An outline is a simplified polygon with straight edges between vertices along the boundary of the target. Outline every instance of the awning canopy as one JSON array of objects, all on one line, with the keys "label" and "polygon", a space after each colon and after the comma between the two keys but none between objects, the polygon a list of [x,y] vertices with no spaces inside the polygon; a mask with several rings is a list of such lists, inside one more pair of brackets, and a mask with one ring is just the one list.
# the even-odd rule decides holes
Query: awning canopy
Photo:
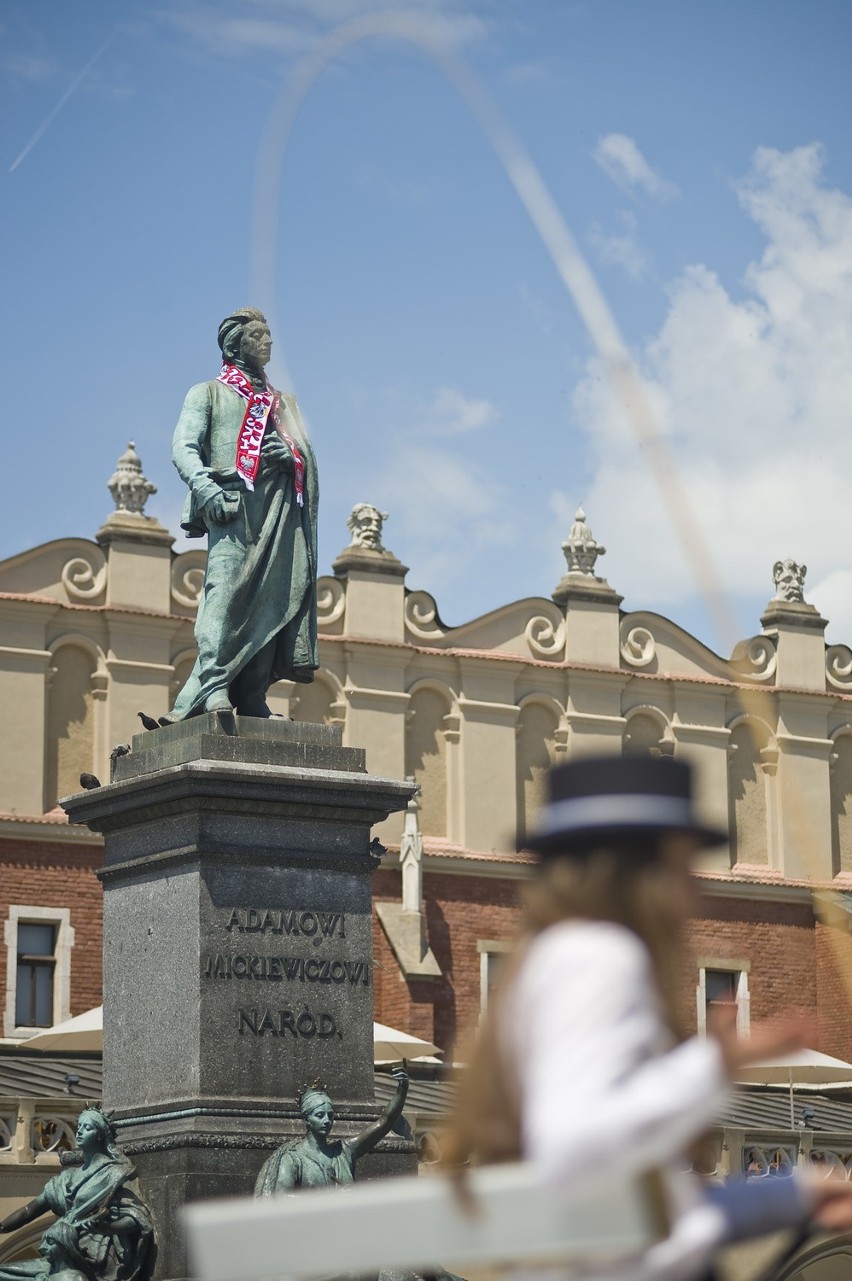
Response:
[{"label": "awning canopy", "polygon": [[[39,1032],[21,1042],[21,1048],[27,1050],[72,1053],[103,1050],[103,1006],[98,1006],[82,1014]],[[433,1055],[439,1052],[434,1044],[399,1030],[374,1022],[374,1063],[385,1063],[399,1061],[404,1058],[415,1059]]]}]

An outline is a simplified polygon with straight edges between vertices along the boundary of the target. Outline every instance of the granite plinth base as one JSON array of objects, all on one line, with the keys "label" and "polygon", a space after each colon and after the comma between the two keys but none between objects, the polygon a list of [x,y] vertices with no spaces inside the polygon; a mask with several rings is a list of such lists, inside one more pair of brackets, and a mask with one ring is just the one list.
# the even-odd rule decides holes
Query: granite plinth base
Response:
[{"label": "granite plinth base", "polygon": [[[155,1277],[174,1279],[190,1276],[183,1235],[179,1228],[181,1207],[189,1201],[252,1194],[258,1174],[267,1157],[284,1141],[303,1137],[305,1125],[295,1116],[261,1128],[245,1129],[224,1118],[208,1117],[120,1127],[120,1143],[137,1168],[140,1184],[157,1229],[158,1253]],[[358,1180],[416,1172],[416,1150],[413,1141],[392,1134],[357,1164]],[[349,1115],[336,1118],[335,1131],[341,1137],[352,1135],[376,1118],[377,1108],[363,1108],[358,1116]]]},{"label": "granite plinth base", "polygon": [[[119,1141],[137,1165],[143,1190],[159,1229],[158,1278],[187,1275],[176,1211],[187,1199],[250,1192],[263,1161],[284,1139],[305,1133],[294,1102],[299,1088],[319,1078],[333,1097],[342,1137],[375,1120],[372,1039],[373,1002],[370,827],[407,804],[413,785],[366,774],[363,751],[343,747],[336,728],[211,715],[136,736],[129,754],[118,758],[113,783],[64,801],[69,817],[104,835],[104,1103],[117,1121]],[[413,1144],[391,1137],[359,1166],[359,1176],[417,1168]]]}]

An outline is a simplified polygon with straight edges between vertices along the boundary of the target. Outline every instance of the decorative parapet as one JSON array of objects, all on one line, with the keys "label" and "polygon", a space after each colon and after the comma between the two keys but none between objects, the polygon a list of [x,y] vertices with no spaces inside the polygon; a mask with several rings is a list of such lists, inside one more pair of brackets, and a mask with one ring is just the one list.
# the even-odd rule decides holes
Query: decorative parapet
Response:
[{"label": "decorative parapet", "polygon": [[824,629],[827,624],[815,607],[804,600],[804,582],[808,567],[791,559],[777,560],[773,567],[773,580],[776,590],[760,620],[770,632],[778,622],[813,629]]},{"label": "decorative parapet", "polygon": [[568,537],[562,545],[569,575],[574,573],[594,576],[595,565],[598,558],[606,553],[605,547],[597,542],[587,524],[583,508],[579,507],[575,515],[575,520]]},{"label": "decorative parapet", "polygon": [[146,502],[151,495],[157,492],[156,486],[143,475],[141,460],[135,448],[135,442],[130,441],[124,454],[119,458],[116,469],[107,484],[113,498],[116,511],[139,515],[143,515]]},{"label": "decorative parapet", "polygon": [[797,563],[791,559],[776,561],[773,567],[773,580],[777,591],[771,600],[789,603],[804,603],[804,582],[807,571],[807,565]]},{"label": "decorative parapet", "polygon": [[346,595],[344,586],[339,579],[328,576],[321,576],[317,581],[317,622],[320,632],[340,633],[346,607]]},{"label": "decorative parapet", "polygon": [[104,555],[100,548],[90,545],[85,556],[80,555],[70,558],[62,567],[60,581],[69,601],[75,603],[94,604],[102,595],[107,585],[108,569]]},{"label": "decorative parapet", "polygon": [[176,556],[172,562],[170,592],[172,603],[188,611],[195,611],[199,604],[203,587],[206,561],[206,551],[194,549]]},{"label": "decorative parapet", "polygon": [[737,643],[732,653],[730,663],[735,672],[739,675],[759,683],[773,683],[777,668],[777,643],[774,637],[759,635]]},{"label": "decorative parapet", "polygon": [[404,619],[406,630],[417,641],[428,643],[436,643],[443,639],[447,632],[440,620],[436,603],[433,597],[424,591],[406,591],[404,610]]},{"label": "decorative parapet", "polygon": [[332,566],[337,577],[345,577],[349,571],[355,569],[402,578],[409,571],[395,555],[384,547],[382,540],[383,524],[390,516],[370,503],[359,503],[354,506],[347,520],[347,524],[351,537],[349,545],[341,551]]},{"label": "decorative parapet", "polygon": [[144,475],[140,458],[135,448],[135,444],[132,440],[119,459],[116,468],[107,485],[114,501],[115,508],[96,535],[98,543],[105,545],[119,538],[128,538],[135,541],[171,544],[174,540],[172,536],[154,517],[145,515],[144,508],[149,497],[158,491],[156,486]]},{"label": "decorative parapet", "polygon": [[646,668],[656,663],[656,644],[653,634],[645,627],[632,624],[628,615],[621,623],[620,648],[620,653],[623,660],[628,666],[636,668]]},{"label": "decorative parapet", "polygon": [[623,598],[617,595],[605,579],[598,576],[594,573],[597,559],[606,553],[605,547],[598,543],[586,522],[584,508],[579,507],[567,539],[561,544],[568,570],[552,593],[552,599],[561,606],[565,605],[569,598],[597,600],[603,602],[619,604]]},{"label": "decorative parapet", "polygon": [[564,618],[560,617],[557,621],[543,614],[531,616],[526,625],[524,635],[533,657],[546,660],[560,660],[565,657],[566,631]]},{"label": "decorative parapet", "polygon": [[852,693],[852,649],[841,644],[828,647],[826,651],[826,674],[827,682],[830,687],[846,693]]}]

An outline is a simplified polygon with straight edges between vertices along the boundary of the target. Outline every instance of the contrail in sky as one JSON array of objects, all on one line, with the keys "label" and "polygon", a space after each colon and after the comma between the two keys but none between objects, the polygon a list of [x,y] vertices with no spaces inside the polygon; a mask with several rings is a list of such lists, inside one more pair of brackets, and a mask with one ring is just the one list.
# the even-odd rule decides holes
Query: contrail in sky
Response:
[{"label": "contrail in sky", "polygon": [[58,114],[103,54],[118,32],[117,27],[99,47],[95,53],[73,80],[60,99],[39,127],[11,166],[8,172],[13,172],[21,163],[44,134],[55,119]]}]

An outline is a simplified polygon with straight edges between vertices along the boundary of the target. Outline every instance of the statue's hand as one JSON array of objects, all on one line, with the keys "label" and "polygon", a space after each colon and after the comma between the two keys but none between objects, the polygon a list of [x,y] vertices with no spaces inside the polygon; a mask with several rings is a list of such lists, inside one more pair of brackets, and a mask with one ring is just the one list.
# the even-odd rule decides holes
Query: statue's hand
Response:
[{"label": "statue's hand", "polygon": [[207,520],[219,525],[231,523],[236,517],[239,509],[239,495],[232,491],[219,490],[204,506],[203,512]]},{"label": "statue's hand", "polygon": [[407,1070],[404,1066],[399,1066],[392,1069],[392,1075],[396,1081],[398,1088],[403,1087],[407,1089],[409,1082],[409,1074]]},{"label": "statue's hand", "polygon": [[275,467],[283,471],[292,471],[294,464],[292,453],[286,443],[277,434],[266,437],[262,451],[263,459],[269,468]]}]

